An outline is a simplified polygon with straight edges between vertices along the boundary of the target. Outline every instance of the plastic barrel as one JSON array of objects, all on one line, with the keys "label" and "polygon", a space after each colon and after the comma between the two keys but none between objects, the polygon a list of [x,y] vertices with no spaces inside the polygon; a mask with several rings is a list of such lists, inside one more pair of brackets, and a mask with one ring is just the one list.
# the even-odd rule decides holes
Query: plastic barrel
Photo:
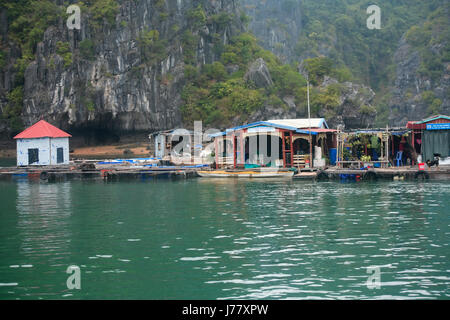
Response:
[{"label": "plastic barrel", "polygon": [[336,165],[337,157],[337,149],[335,148],[331,148],[330,151],[330,164],[332,165]]}]

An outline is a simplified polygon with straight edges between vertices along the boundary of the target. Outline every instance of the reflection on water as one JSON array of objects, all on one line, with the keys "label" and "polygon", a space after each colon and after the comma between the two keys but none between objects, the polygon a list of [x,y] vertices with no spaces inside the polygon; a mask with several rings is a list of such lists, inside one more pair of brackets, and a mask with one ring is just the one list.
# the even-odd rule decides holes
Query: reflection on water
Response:
[{"label": "reflection on water", "polygon": [[[307,299],[448,298],[450,281],[448,256],[450,188],[449,183],[373,183],[349,184],[237,179],[196,179],[176,182],[118,183],[98,183],[68,182],[59,184],[31,183],[2,183],[0,188],[5,191],[1,194],[0,259],[0,299],[22,298],[135,299]],[[72,292],[66,288],[66,268],[73,264],[80,266],[82,273],[82,290]],[[368,290],[366,283],[368,276],[367,267],[380,266],[382,289]]]},{"label": "reflection on water", "polygon": [[[34,292],[29,292],[31,288],[38,288],[41,284],[41,278],[36,276],[36,270],[45,269],[44,273],[48,273],[48,269],[65,267],[60,262],[63,256],[69,255],[70,247],[71,231],[68,227],[68,219],[71,213],[71,183],[49,184],[29,183],[25,181],[19,181],[11,186],[15,186],[16,190],[14,199],[8,198],[15,201],[16,210],[5,209],[1,220],[5,223],[4,227],[11,238],[4,239],[9,243],[2,246],[1,257],[2,267],[11,269],[21,273],[29,284],[29,288],[21,287],[15,281],[8,292],[12,295],[23,295],[36,298]],[[11,287],[4,284],[5,287]]]},{"label": "reflection on water", "polygon": [[68,227],[68,219],[71,214],[71,186],[69,182],[58,184],[46,184],[19,182],[17,185],[17,200],[16,205],[18,217],[17,228],[19,232],[19,236],[22,240],[20,249],[20,253],[25,257],[30,257],[41,252],[50,253],[58,252],[62,254],[68,254],[71,233]]}]

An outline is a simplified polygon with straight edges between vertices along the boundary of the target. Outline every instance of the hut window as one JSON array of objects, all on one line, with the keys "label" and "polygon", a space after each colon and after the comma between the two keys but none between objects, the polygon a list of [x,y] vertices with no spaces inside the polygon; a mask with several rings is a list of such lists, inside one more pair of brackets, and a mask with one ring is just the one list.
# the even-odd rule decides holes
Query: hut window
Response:
[{"label": "hut window", "polygon": [[63,163],[64,161],[63,148],[57,148],[57,161],[58,165],[59,163]]},{"label": "hut window", "polygon": [[28,149],[28,162],[29,164],[38,163],[39,161],[39,149],[35,148],[33,149]]}]

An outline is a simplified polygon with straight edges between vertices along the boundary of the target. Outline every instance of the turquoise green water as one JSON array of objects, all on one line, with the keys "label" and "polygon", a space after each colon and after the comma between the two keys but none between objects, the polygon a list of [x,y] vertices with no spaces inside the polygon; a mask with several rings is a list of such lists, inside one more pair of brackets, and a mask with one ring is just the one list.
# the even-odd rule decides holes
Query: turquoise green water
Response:
[{"label": "turquoise green water", "polygon": [[[71,182],[54,184],[21,182],[0,182],[0,299],[311,299],[450,298],[449,227],[450,183],[383,182],[371,184],[308,183],[293,181],[269,181],[192,179],[184,181],[135,182],[131,183]],[[78,265],[81,271],[81,290],[68,290],[66,269],[71,265]],[[366,284],[368,278],[367,267],[380,267],[380,289],[369,289]]]}]

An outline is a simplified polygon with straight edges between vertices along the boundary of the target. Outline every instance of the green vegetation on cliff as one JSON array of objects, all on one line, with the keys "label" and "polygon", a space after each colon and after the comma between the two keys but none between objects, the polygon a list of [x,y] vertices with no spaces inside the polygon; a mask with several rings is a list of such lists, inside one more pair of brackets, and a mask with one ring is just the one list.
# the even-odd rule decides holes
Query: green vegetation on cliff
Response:
[{"label": "green vegetation on cliff", "polygon": [[[203,120],[207,125],[224,126],[230,125],[235,118],[239,118],[239,121],[245,121],[253,112],[267,104],[277,107],[283,107],[284,105],[280,98],[286,95],[295,95],[300,88],[306,84],[305,80],[292,66],[282,65],[272,53],[263,49],[258,45],[256,39],[250,34],[244,33],[231,39],[229,44],[225,46],[219,61],[198,68],[190,65],[185,68],[185,75],[189,82],[183,91],[183,99],[185,103],[182,108],[183,118],[186,123],[196,120]],[[259,58],[263,58],[270,71],[274,86],[266,89],[256,88],[253,83],[243,80],[250,63]],[[228,73],[225,66],[236,70]]]},{"label": "green vegetation on cliff", "polygon": [[[22,113],[24,79],[25,71],[28,66],[35,58],[37,44],[43,40],[44,34],[48,27],[57,25],[59,21],[63,24],[67,16],[65,12],[66,7],[57,4],[56,1],[46,0],[4,0],[0,2],[0,9],[6,9],[8,21],[8,40],[14,43],[20,50],[21,55],[13,60],[15,74],[13,86],[12,90],[6,94],[7,103],[1,117],[7,120],[9,128],[13,134],[23,129],[21,117]],[[99,29],[103,23],[113,24],[116,15],[118,11],[118,0],[87,0],[77,4],[88,11],[86,12],[91,16],[90,23],[94,28]],[[63,58],[65,68],[69,68],[72,64],[73,60],[73,53],[68,42],[58,41],[56,45],[56,53]],[[94,45],[90,40],[86,40],[81,43],[80,48],[82,57],[93,60],[94,56]],[[5,50],[8,45],[6,42],[0,42],[0,68],[5,69],[8,57]]]},{"label": "green vegetation on cliff", "polygon": [[443,8],[439,8],[429,16],[426,22],[421,25],[417,25],[410,28],[406,34],[406,41],[420,53],[422,60],[419,72],[420,74],[433,80],[437,80],[443,75],[445,67],[444,65],[446,62],[450,62],[450,25],[449,12]]},{"label": "green vegetation on cliff", "polygon": [[[289,109],[296,103],[300,115],[306,114],[306,81],[302,74],[308,74],[312,85],[311,102],[313,115],[325,115],[331,117],[339,115],[342,97],[347,89],[365,89],[345,82],[363,83],[376,90],[378,110],[365,102],[354,106],[362,115],[379,114],[380,125],[384,125],[393,107],[388,98],[395,85],[399,63],[394,60],[394,54],[399,52],[402,36],[408,45],[405,55],[420,57],[419,82],[425,83],[418,92],[409,91],[409,83],[403,89],[406,98],[428,108],[429,113],[437,113],[445,109],[448,102],[441,92],[448,92],[448,85],[442,84],[443,89],[435,90],[445,75],[450,57],[449,5],[447,1],[363,0],[267,0],[260,6],[267,9],[272,2],[274,9],[285,13],[296,12],[301,30],[291,39],[270,35],[281,46],[291,45],[296,50],[291,64],[284,64],[272,53],[263,49],[251,33],[241,32],[250,19],[236,8],[218,9],[206,0],[196,0],[183,2],[183,12],[166,0],[143,1],[135,0],[87,0],[75,2],[82,7],[83,31],[68,37],[64,28],[67,6],[76,1],[42,0],[1,0],[0,8],[7,8],[7,37],[3,37],[0,46],[0,67],[3,75],[8,75],[10,80],[0,93],[2,121],[6,120],[10,128],[20,130],[24,97],[26,102],[30,101],[24,79],[26,69],[36,58],[37,44],[43,40],[46,30],[45,57],[40,52],[39,68],[68,74],[87,87],[90,79],[76,72],[82,67],[102,60],[99,75],[112,81],[118,73],[128,72],[134,81],[155,72],[155,96],[175,82],[177,95],[181,90],[183,102],[181,109],[185,124],[198,120],[217,127],[247,121],[255,111],[265,109]],[[246,73],[258,58],[262,58],[270,74],[269,85],[259,85],[247,80]],[[96,113],[102,88],[95,87],[97,91],[78,97],[85,92],[78,90],[70,103]],[[381,30],[370,30],[366,27],[367,7],[374,4],[382,8]],[[279,33],[291,27],[273,17],[280,17],[269,10],[266,17],[266,25]],[[145,16],[135,20],[126,18],[132,8],[140,8],[139,13],[146,12]],[[112,52],[118,55],[123,54],[119,69],[112,65],[116,62],[109,57]],[[166,64],[161,61],[174,62],[177,67],[165,73]],[[125,47],[129,44],[131,48],[117,50],[110,44],[116,41]],[[183,61],[185,81],[180,76]],[[110,37],[117,34],[128,41]],[[41,99],[41,105],[48,104],[49,100]],[[68,86],[63,89],[65,93],[72,89]]]},{"label": "green vegetation on cliff", "polygon": [[[314,0],[303,0],[301,4],[304,19],[302,24],[304,28],[297,44],[296,52],[299,57],[317,56],[325,55],[338,64],[346,65],[357,79],[377,90],[379,90],[392,83],[395,68],[392,67],[394,54],[403,35],[410,27],[416,25],[425,20],[427,16],[443,4],[443,0],[411,1],[390,0],[386,1],[374,0],[345,0],[341,1],[327,0],[318,1]],[[366,23],[368,16],[366,9],[371,5],[378,5],[381,9],[381,30],[371,30],[367,28]]]}]

